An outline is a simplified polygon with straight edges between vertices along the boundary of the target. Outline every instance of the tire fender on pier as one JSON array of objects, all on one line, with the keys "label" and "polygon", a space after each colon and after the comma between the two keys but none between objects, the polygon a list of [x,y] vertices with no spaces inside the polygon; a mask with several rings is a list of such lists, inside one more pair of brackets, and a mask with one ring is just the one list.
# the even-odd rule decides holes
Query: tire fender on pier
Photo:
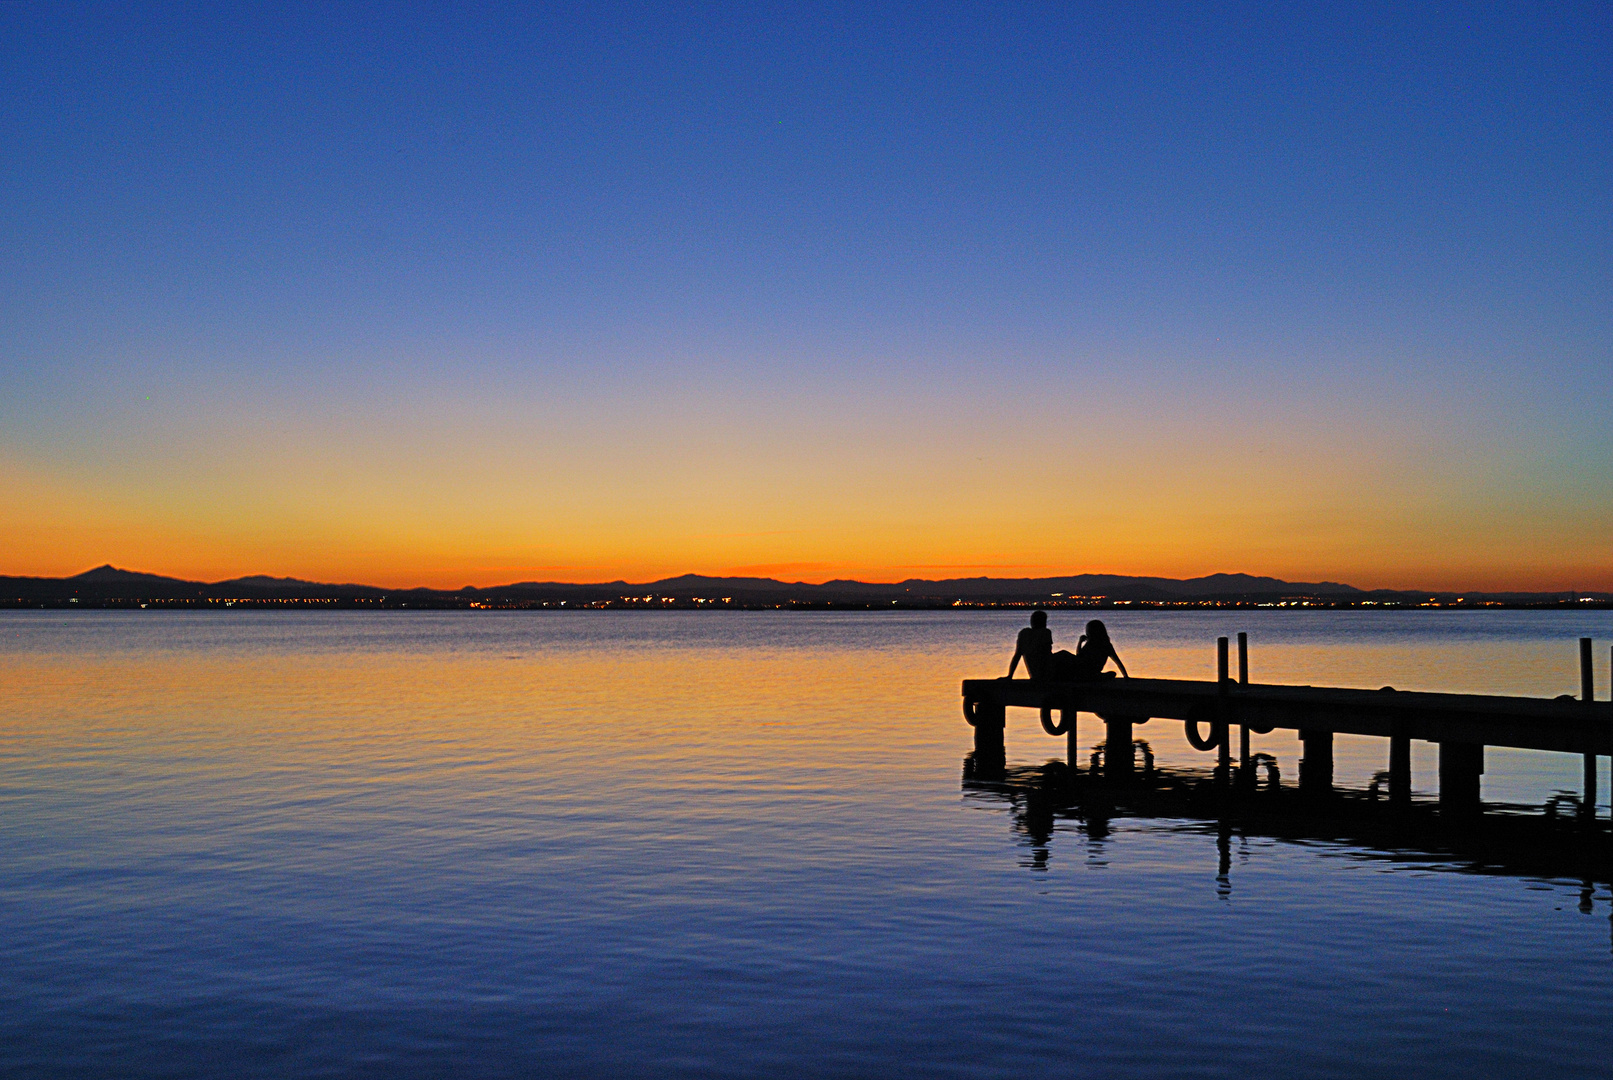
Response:
[{"label": "tire fender on pier", "polygon": [[[1040,710],[1041,725],[1046,733],[1051,736],[1065,735],[1074,727],[1076,710],[1059,705],[1051,701],[1044,701]],[[1060,719],[1058,724],[1054,725],[1052,721],[1052,712],[1057,709]]]},{"label": "tire fender on pier", "polygon": [[[1214,717],[1205,717],[1197,711],[1184,720],[1184,732],[1189,743],[1198,751],[1209,751],[1221,746],[1226,739],[1229,726]],[[1207,720],[1210,726],[1210,736],[1206,739],[1199,735],[1199,722]]]}]

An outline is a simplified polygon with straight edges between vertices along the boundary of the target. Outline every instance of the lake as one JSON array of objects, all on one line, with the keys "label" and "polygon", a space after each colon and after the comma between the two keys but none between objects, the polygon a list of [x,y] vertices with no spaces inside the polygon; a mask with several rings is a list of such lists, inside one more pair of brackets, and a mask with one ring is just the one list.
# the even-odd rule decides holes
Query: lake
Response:
[{"label": "lake", "polygon": [[[1025,836],[1009,803],[963,790],[972,733],[959,712],[959,680],[1004,673],[1023,612],[295,612],[0,612],[0,1067],[7,1076],[1126,1076],[1607,1076],[1613,1056],[1613,902],[1606,884],[1471,871],[1457,861],[1399,860],[1348,843],[1231,837],[1189,821],[1117,818],[1102,832],[1062,815],[1046,837]],[[1606,699],[1613,612],[1431,611],[1103,612],[1133,675],[1213,678],[1215,636],[1248,631],[1254,681],[1552,696],[1578,692],[1577,637],[1596,636],[1598,689]],[[1576,757],[1489,750],[1484,798],[1532,807],[1581,783]],[[1338,738],[1337,782],[1362,787],[1387,761],[1383,740]],[[1010,712],[1009,765],[1064,757],[1032,713]],[[1171,721],[1138,727],[1165,767],[1208,767]],[[1299,742],[1279,731],[1254,740],[1294,778]],[[1414,743],[1413,787],[1435,789],[1435,747]],[[1056,647],[1071,648],[1087,613],[1053,612]]]}]

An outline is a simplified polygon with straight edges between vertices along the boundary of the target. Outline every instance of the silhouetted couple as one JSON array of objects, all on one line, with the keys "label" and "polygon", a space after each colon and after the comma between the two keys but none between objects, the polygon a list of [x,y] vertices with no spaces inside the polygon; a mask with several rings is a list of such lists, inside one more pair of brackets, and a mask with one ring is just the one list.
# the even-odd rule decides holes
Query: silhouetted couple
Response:
[{"label": "silhouetted couple", "polygon": [[1074,654],[1066,650],[1052,651],[1052,634],[1047,628],[1047,613],[1037,609],[1031,616],[1031,625],[1019,631],[1015,653],[1006,676],[1011,679],[1022,657],[1028,674],[1032,680],[1081,682],[1098,680],[1102,675],[1104,664],[1112,658],[1119,668],[1120,675],[1130,678],[1116,651],[1101,620],[1090,620]]}]

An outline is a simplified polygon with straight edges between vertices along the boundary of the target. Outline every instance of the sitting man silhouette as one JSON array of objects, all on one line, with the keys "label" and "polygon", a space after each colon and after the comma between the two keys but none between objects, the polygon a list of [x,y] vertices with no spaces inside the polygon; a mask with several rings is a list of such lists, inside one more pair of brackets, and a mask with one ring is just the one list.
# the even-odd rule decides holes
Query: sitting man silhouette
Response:
[{"label": "sitting man silhouette", "polygon": [[1130,678],[1110,639],[1105,626],[1100,620],[1090,620],[1074,654],[1064,650],[1053,652],[1051,632],[1047,628],[1047,613],[1039,609],[1032,613],[1030,626],[1020,630],[1007,678],[1012,678],[1020,660],[1024,659],[1028,676],[1033,680],[1070,681],[1078,682],[1093,681],[1103,676],[1103,668],[1111,657],[1120,669],[1118,674]]},{"label": "sitting man silhouette", "polygon": [[1037,609],[1031,614],[1031,625],[1019,631],[1016,643],[1016,650],[1010,664],[1007,677],[1012,678],[1021,659],[1024,659],[1028,677],[1033,680],[1049,677],[1053,657],[1051,632],[1047,628],[1047,612]]}]

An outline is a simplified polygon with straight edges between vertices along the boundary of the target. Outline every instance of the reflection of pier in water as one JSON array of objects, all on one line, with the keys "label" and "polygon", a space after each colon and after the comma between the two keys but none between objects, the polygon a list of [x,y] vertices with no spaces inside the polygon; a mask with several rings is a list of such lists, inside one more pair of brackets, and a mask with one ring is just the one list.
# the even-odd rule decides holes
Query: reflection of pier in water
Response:
[{"label": "reflection of pier in water", "polygon": [[[1439,868],[1575,880],[1582,882],[1582,910],[1588,910],[1594,882],[1613,882],[1613,859],[1601,830],[1571,813],[1559,813],[1556,799],[1543,808],[1491,803],[1486,814],[1453,817],[1426,801],[1391,802],[1377,783],[1363,790],[1301,788],[1284,780],[1270,764],[1253,785],[1224,784],[1213,770],[1155,768],[1146,741],[1134,740],[1144,764],[1125,785],[1106,780],[1101,769],[1054,760],[1039,766],[1005,766],[1001,755],[972,753],[964,757],[962,786],[966,795],[1007,803],[1016,829],[1032,844],[1032,868],[1045,868],[1060,821],[1093,838],[1107,837],[1114,822],[1128,819],[1173,821],[1190,828],[1215,831],[1221,852],[1220,877],[1228,875],[1231,839],[1255,837],[1348,844],[1366,856]],[[1108,747],[1103,742],[1092,748],[1091,763],[1100,762]]]},{"label": "reflection of pier in water", "polygon": [[[1115,791],[1138,787],[1133,736],[1135,726],[1160,718],[1182,720],[1188,741],[1199,751],[1219,751],[1210,789],[1223,806],[1235,806],[1256,790],[1256,774],[1265,755],[1250,754],[1249,732],[1264,734],[1279,728],[1296,730],[1303,747],[1298,789],[1311,797],[1326,796],[1333,791],[1333,741],[1335,733],[1387,738],[1387,806],[1403,817],[1412,817],[1410,743],[1415,738],[1439,744],[1439,809],[1447,827],[1462,818],[1482,819],[1480,783],[1486,745],[1571,753],[1584,758],[1584,791],[1576,806],[1588,827],[1595,824],[1597,755],[1613,753],[1613,704],[1594,701],[1591,639],[1580,640],[1581,696],[1552,699],[1351,689],[1249,683],[1246,634],[1238,634],[1238,680],[1229,677],[1227,637],[1218,640],[1218,678],[1214,681],[1108,678],[1082,684],[1001,678],[963,681],[963,713],[974,729],[976,771],[1003,762],[1007,707],[1037,708],[1047,734],[1067,736],[1072,780],[1080,773],[1077,714],[1096,713],[1106,726],[1100,761],[1081,781]],[[1237,763],[1232,758],[1232,726],[1241,728]]]}]

